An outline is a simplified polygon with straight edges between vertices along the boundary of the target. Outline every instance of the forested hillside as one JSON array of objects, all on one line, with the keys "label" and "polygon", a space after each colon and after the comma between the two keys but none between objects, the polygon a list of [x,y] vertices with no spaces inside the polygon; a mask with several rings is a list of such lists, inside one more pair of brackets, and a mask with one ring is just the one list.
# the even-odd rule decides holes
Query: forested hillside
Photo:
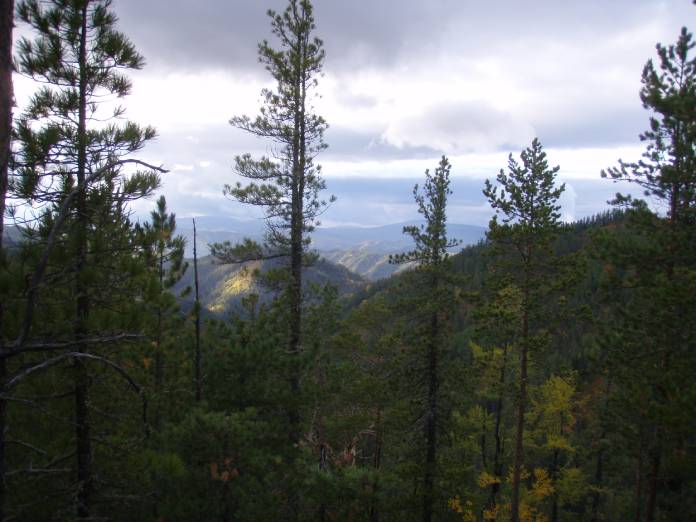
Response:
[{"label": "forested hillside", "polygon": [[[641,195],[618,193],[602,213],[576,221],[563,220],[561,169],[540,136],[511,154],[496,176],[480,183],[491,217],[483,240],[476,226],[448,226],[454,171],[447,154],[435,159],[411,192],[419,220],[402,227],[406,248],[382,242],[377,252],[364,247],[385,230],[347,228],[313,234],[340,194],[328,195],[320,163],[328,124],[318,112],[326,56],[312,1],[290,0],[268,14],[271,34],[258,34],[258,57],[268,77],[258,113],[233,115],[228,123],[245,136],[262,141],[266,156],[237,151],[230,184],[218,187],[232,204],[264,211],[253,233],[207,228],[177,218],[160,189],[169,167],[143,160],[157,130],[126,119],[132,73],[146,66],[144,58],[120,28],[113,0],[2,0],[0,24],[0,521],[410,521],[513,522],[696,521],[696,42],[687,27],[657,50],[642,69],[640,96],[645,112],[642,160],[605,165],[604,183],[629,182]],[[26,108],[13,106],[13,72],[32,81],[35,89]],[[148,197],[157,203],[145,220],[133,209]],[[342,242],[360,239],[364,246],[350,250]]]}]

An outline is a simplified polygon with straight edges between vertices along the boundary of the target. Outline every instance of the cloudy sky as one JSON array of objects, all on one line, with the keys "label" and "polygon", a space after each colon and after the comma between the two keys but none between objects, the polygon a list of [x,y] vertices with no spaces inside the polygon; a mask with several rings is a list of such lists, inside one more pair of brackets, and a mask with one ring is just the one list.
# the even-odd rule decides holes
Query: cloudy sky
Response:
[{"label": "cloudy sky", "polygon": [[[547,149],[552,165],[560,164],[560,179],[568,186],[563,199],[565,219],[579,218],[602,210],[618,187],[599,178],[600,169],[615,164],[617,159],[636,160],[642,151],[638,136],[646,127],[648,115],[639,102],[640,76],[644,63],[655,55],[655,42],[674,43],[682,25],[696,30],[696,9],[690,0],[524,0],[315,0],[316,34],[325,41],[326,60],[315,108],[331,125],[326,137],[329,147],[320,157],[329,191],[339,198],[322,218],[325,225],[348,224],[373,225],[399,222],[417,217],[410,190],[428,168],[434,168],[443,152],[451,159],[454,192],[449,205],[450,221],[485,225],[492,214],[481,194],[484,178],[493,178],[511,153],[517,154],[537,135]],[[113,0],[113,7],[120,18],[120,27],[146,57],[147,67],[132,74],[134,89],[126,104],[130,119],[156,126],[160,137],[144,151],[145,158],[165,165],[171,171],[163,177],[163,193],[178,216],[207,215],[252,216],[249,209],[222,197],[222,184],[232,181],[233,156],[246,152],[265,153],[267,144],[243,134],[226,123],[231,116],[257,113],[260,89],[273,85],[256,55],[258,41],[271,37],[266,9],[283,9],[283,0]],[[18,78],[16,87],[19,105],[33,86]],[[139,205],[138,212],[146,212],[152,202]]]}]

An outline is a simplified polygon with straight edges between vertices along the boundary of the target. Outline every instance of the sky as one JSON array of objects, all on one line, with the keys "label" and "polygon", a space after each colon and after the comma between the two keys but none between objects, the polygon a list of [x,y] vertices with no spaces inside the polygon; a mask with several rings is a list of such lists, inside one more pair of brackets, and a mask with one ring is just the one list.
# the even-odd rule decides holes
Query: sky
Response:
[{"label": "sky", "polygon": [[[508,153],[516,156],[538,136],[567,188],[561,200],[564,220],[578,219],[604,210],[616,190],[631,190],[600,178],[600,170],[617,164],[617,159],[638,160],[643,149],[638,135],[647,128],[649,115],[639,101],[641,71],[647,60],[655,57],[655,43],[674,43],[682,25],[696,30],[696,9],[690,0],[592,0],[560,2],[556,0],[315,0],[316,35],[324,41],[326,58],[313,107],[330,125],[325,137],[329,148],[318,157],[330,193],[338,198],[322,216],[323,225],[377,225],[407,221],[418,217],[411,188],[423,179],[425,168],[434,169],[443,153],[451,160],[453,193],[448,204],[449,221],[485,226],[493,213],[481,193],[485,178],[493,179],[507,164]],[[223,197],[223,184],[236,181],[232,170],[235,154],[267,154],[269,144],[228,125],[230,117],[258,113],[261,89],[274,84],[257,57],[257,44],[265,38],[274,44],[266,9],[283,10],[283,0],[113,0],[113,9],[120,18],[119,27],[146,58],[146,68],[130,73],[134,89],[124,103],[129,119],[158,128],[158,139],[147,146],[140,157],[166,167],[161,192],[178,217],[213,215],[255,219],[255,211]],[[19,107],[35,87],[18,76],[14,84]],[[155,203],[139,202],[135,211],[145,216]]]}]

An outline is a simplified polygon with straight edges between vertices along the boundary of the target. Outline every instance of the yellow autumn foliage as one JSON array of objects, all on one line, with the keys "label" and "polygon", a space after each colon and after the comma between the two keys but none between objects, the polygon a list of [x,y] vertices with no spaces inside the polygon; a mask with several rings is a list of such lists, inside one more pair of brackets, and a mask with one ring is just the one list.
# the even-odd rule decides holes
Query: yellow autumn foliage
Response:
[{"label": "yellow autumn foliage", "polygon": [[521,502],[519,510],[519,516],[520,522],[548,522],[548,518],[544,514],[540,512],[535,508],[523,502]]},{"label": "yellow autumn foliage", "polygon": [[489,508],[483,510],[483,518],[484,522],[495,521],[499,519],[501,511],[500,505],[495,505]]},{"label": "yellow autumn foliage", "polygon": [[456,513],[460,514],[462,517],[462,522],[476,522],[476,517],[473,511],[473,503],[470,501],[466,501],[464,506],[462,506],[461,500],[458,495],[448,499],[448,508]]},{"label": "yellow autumn foliage", "polygon": [[489,472],[483,471],[478,478],[478,484],[480,488],[484,489],[491,486],[496,484],[500,484],[501,480],[497,477],[488,473]]},{"label": "yellow autumn foliage", "polygon": [[539,503],[554,493],[555,489],[547,470],[540,468],[534,468],[534,480],[532,489],[528,493],[528,497],[531,502],[535,504]]}]

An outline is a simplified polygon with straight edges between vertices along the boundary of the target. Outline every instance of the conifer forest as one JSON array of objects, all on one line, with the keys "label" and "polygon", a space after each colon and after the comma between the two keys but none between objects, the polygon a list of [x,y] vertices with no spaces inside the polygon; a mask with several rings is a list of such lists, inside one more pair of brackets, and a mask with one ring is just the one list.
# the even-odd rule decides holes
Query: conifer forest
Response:
[{"label": "conifer forest", "polygon": [[[696,521],[696,40],[687,26],[644,58],[635,105],[643,105],[642,157],[609,162],[595,177],[633,191],[619,191],[602,212],[571,221],[562,217],[563,169],[541,135],[516,150],[477,188],[491,211],[483,238],[465,243],[447,224],[456,173],[467,169],[446,152],[433,160],[412,189],[412,209],[420,217],[399,234],[409,246],[384,257],[390,276],[368,280],[324,258],[312,241],[341,195],[320,163],[331,146],[328,121],[318,112],[331,37],[315,17],[324,0],[287,0],[267,14],[255,57],[266,78],[258,106],[238,114],[220,114],[221,122],[266,150],[265,156],[230,148],[229,176],[213,188],[241,212],[263,212],[260,234],[236,240],[202,240],[200,224],[177,216],[161,190],[172,165],[148,160],[157,129],[128,119],[133,74],[146,67],[145,58],[120,25],[117,0],[0,0],[0,64],[0,521],[278,521],[641,522]],[[15,103],[13,80],[31,81],[32,93],[26,106]],[[209,298],[216,276],[228,293]],[[147,199],[153,204],[146,215],[133,212]],[[181,235],[182,225],[193,226],[193,237]]]}]

